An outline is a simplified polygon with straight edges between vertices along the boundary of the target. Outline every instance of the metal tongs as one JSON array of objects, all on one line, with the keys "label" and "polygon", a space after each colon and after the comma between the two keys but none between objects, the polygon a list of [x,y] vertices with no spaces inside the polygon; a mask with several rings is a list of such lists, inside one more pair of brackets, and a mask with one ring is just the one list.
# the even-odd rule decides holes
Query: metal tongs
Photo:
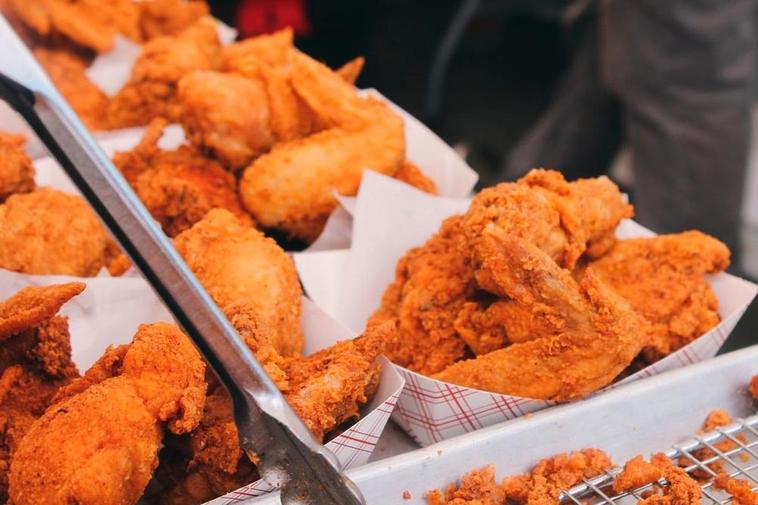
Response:
[{"label": "metal tongs", "polygon": [[258,468],[262,478],[281,489],[281,500],[284,505],[354,505],[363,504],[364,500],[356,486],[342,474],[339,463],[331,452],[318,443],[288,404],[220,310],[216,306],[117,170],[58,92],[34,58],[4,18],[0,15],[0,97],[21,114],[65,170],[131,259],[193,341],[230,394],[234,407],[234,416],[243,450],[260,461]]}]

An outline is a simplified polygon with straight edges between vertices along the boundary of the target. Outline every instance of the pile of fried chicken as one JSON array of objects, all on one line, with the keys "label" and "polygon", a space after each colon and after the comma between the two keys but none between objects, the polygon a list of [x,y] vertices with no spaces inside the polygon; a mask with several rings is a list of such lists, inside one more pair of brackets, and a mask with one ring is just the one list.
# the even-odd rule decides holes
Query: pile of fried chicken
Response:
[{"label": "pile of fried chicken", "polygon": [[[141,144],[131,152],[119,154],[114,161],[166,233],[173,237],[199,220],[211,208],[221,207],[300,244],[314,242],[337,203],[335,194],[354,195],[366,168],[400,179],[427,192],[436,193],[435,183],[406,158],[403,119],[381,100],[360,95],[353,84],[363,68],[363,58],[356,58],[334,72],[295,49],[290,28],[223,46],[219,40],[217,22],[209,15],[205,1],[169,0],[119,0],[102,3],[89,0],[0,0],[0,8],[11,18],[68,102],[93,131],[150,125]],[[116,33],[142,45],[127,82],[113,97],[107,97],[84,74],[94,55],[111,49]],[[164,125],[174,122],[182,124],[189,143],[167,152],[156,146]]]},{"label": "pile of fried chicken", "polygon": [[[141,499],[146,503],[199,504],[256,480],[255,463],[241,450],[228,394],[209,371],[188,338],[174,324],[158,323],[140,326],[131,344],[108,349],[81,377],[72,361],[67,319],[56,314],[61,306],[84,289],[82,282],[42,287],[27,287],[0,305],[0,498],[15,504],[132,504]],[[175,239],[177,249],[315,437],[323,441],[340,425],[357,417],[378,387],[380,367],[377,361],[392,326],[375,328],[355,340],[342,342],[309,356],[302,356],[303,336],[301,328],[302,295],[292,260],[274,241],[224,209],[215,209]]]},{"label": "pile of fried chicken", "polygon": [[633,210],[614,183],[605,177],[567,182],[559,172],[537,169],[514,183],[502,183],[482,191],[473,198],[466,214],[449,217],[425,244],[409,251],[398,261],[395,281],[388,287],[368,326],[390,321],[398,327],[387,345],[386,355],[396,364],[440,380],[487,391],[537,399],[569,401],[602,388],[618,378],[669,355],[719,323],[718,301],[705,276],[722,271],[729,265],[729,250],[721,241],[697,231],[618,241],[614,233],[621,220],[632,216]]},{"label": "pile of fried chicken", "polygon": [[[500,483],[496,482],[494,465],[463,475],[459,484],[451,484],[445,491],[433,490],[424,495],[428,505],[501,505],[512,504],[535,505],[559,505],[561,494],[589,479],[609,472],[614,466],[609,456],[601,450],[589,448],[571,453],[564,453],[539,461],[531,471],[525,474],[505,477]],[[621,472],[616,475],[612,485],[602,490],[608,497],[616,497],[633,491],[639,505],[701,505],[702,484],[726,492],[737,505],[758,505],[758,494],[753,490],[754,482],[729,475],[734,469],[725,467],[725,461],[720,459],[713,460],[717,453],[705,447],[693,453],[694,458],[707,464],[694,464],[693,460],[683,456],[673,460],[663,453],[655,453],[647,461],[641,454],[626,462]],[[732,423],[732,417],[725,411],[718,409],[709,414],[699,436]],[[722,454],[731,454],[740,447],[737,442],[725,437],[713,447]],[[743,433],[736,438],[744,445],[748,442]]]}]

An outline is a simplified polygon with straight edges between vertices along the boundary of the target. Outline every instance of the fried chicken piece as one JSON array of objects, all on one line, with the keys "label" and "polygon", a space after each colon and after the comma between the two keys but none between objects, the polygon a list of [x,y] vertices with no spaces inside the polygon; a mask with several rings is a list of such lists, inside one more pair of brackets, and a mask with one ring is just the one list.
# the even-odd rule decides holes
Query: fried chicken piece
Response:
[{"label": "fried chicken piece", "polygon": [[166,35],[176,35],[202,18],[209,15],[209,8],[205,0],[149,0],[137,2],[140,12],[140,26],[142,38],[147,40]]},{"label": "fried chicken piece", "polygon": [[41,188],[31,193],[12,195],[0,208],[0,267],[13,271],[30,274],[53,274],[79,276],[95,276],[105,263],[108,239],[106,231],[94,213],[80,196],[66,194],[50,188]]},{"label": "fried chicken piece", "polygon": [[301,353],[303,342],[301,323],[301,290],[294,265],[290,257],[272,240],[223,209],[214,209],[191,228],[176,237],[175,244],[178,251],[275,382],[282,386],[285,377],[281,369],[282,359]]},{"label": "fried chicken piece", "polygon": [[428,505],[503,505],[505,501],[505,495],[503,490],[495,481],[495,471],[493,466],[488,466],[479,470],[474,470],[462,477],[460,485],[451,484],[446,490],[444,495],[437,490],[431,491],[424,496]]},{"label": "fried chicken piece", "polygon": [[[318,440],[323,440],[326,433],[359,414],[359,408],[369,401],[378,386],[380,368],[377,360],[387,333],[393,330],[392,324],[377,327],[358,339],[342,342],[309,356],[288,359],[285,368],[289,387],[285,394],[286,399]],[[240,447],[237,429],[233,421],[231,403],[225,390],[219,386],[209,396],[204,416],[200,426],[186,437],[178,456],[166,464],[162,463],[161,484],[168,489],[166,502],[172,505],[201,503],[236,489],[255,480],[256,470]]]},{"label": "fried chicken piece", "polygon": [[494,294],[506,297],[539,313],[541,318],[552,321],[560,329],[559,333],[512,345],[506,348],[451,365],[442,372],[435,375],[437,379],[487,391],[524,397],[558,401],[567,401],[584,396],[610,383],[638,354],[644,342],[640,329],[644,322],[625,301],[607,288],[588,271],[581,283],[577,285],[567,270],[562,269],[544,252],[532,244],[496,228],[485,230],[479,245],[485,275],[500,292]]},{"label": "fried chicken piece", "polygon": [[651,463],[660,468],[668,485],[661,487],[661,493],[653,494],[639,501],[638,505],[697,505],[701,503],[700,499],[702,492],[700,485],[683,470],[677,467],[662,453],[656,453],[651,458]]},{"label": "fried chicken piece", "polygon": [[584,479],[595,477],[612,467],[612,462],[606,453],[598,449],[588,448],[576,452],[559,454],[553,457],[541,460],[529,474],[507,477],[502,484],[502,488],[508,501],[521,504],[538,505],[548,505],[557,504],[560,492],[568,489],[580,483]]},{"label": "fried chicken piece", "polygon": [[415,187],[420,190],[430,194],[439,194],[435,183],[423,173],[419,167],[413,163],[407,160],[406,160],[401,163],[399,170],[395,173],[394,178]]},{"label": "fried chicken piece", "polygon": [[57,48],[46,48],[41,46],[34,49],[33,53],[40,64],[45,70],[58,90],[84,123],[91,130],[101,129],[102,115],[108,104],[108,98],[104,92],[89,80],[85,72],[88,65],[87,61],[71,51]]},{"label": "fried chicken piece", "polygon": [[164,117],[173,122],[180,120],[182,112],[177,95],[177,86],[182,77],[194,71],[211,69],[216,66],[220,45],[217,34],[215,21],[209,17],[203,17],[195,23],[176,35],[158,37],[145,44],[133,67],[129,80],[109,103],[103,120],[109,129],[144,125],[156,117]]},{"label": "fried chicken piece", "polygon": [[101,53],[111,49],[115,35],[120,33],[136,41],[140,41],[139,16],[139,9],[136,2],[129,0],[10,0],[13,14],[29,28],[41,37],[50,38],[62,37],[79,46]]},{"label": "fried chicken piece", "polygon": [[[623,199],[618,187],[607,178],[583,179],[568,183],[558,171],[534,169],[515,183],[502,183],[482,191],[473,198],[469,209],[464,218],[463,228],[467,237],[466,247],[477,265],[482,259],[477,247],[485,229],[493,226],[509,234],[526,240],[546,253],[560,266],[572,270],[583,253],[595,257],[603,253],[613,244],[615,229],[621,220],[632,216],[634,210]],[[478,279],[482,289],[488,289],[486,279]]]},{"label": "fried chicken piece", "polygon": [[311,242],[319,235],[329,215],[337,204],[334,192],[344,195],[355,195],[364,170],[369,169],[393,176],[405,158],[405,146],[403,122],[386,104],[372,98],[362,98],[352,86],[345,82],[331,70],[301,53],[295,51],[291,53],[292,73],[292,86],[325,129],[306,137],[276,144],[270,152],[259,157],[245,169],[240,185],[240,192],[243,204],[261,226],[282,230],[291,237]]},{"label": "fried chicken piece", "polygon": [[307,357],[292,358],[285,367],[290,387],[286,394],[286,398],[298,415],[317,439],[323,440],[326,433],[345,421],[359,416],[359,407],[366,404],[374,394],[379,383],[380,367],[376,360],[382,353],[385,339],[394,331],[394,325],[386,324],[376,326],[364,336],[351,341],[343,341]]},{"label": "fried chicken piece", "polygon": [[188,144],[169,151],[161,150],[157,144],[167,123],[162,119],[156,119],[151,122],[140,143],[132,151],[116,153],[114,163],[121,171],[149,212],[160,224],[167,235],[174,237],[202,219],[213,208],[223,208],[232,213],[247,224],[252,226],[252,220],[240,204],[236,189],[236,179],[217,162],[205,156]]},{"label": "fried chicken piece", "polygon": [[369,319],[368,327],[388,319],[397,323],[397,332],[387,340],[385,353],[390,360],[397,364],[426,375],[437,373],[464,356],[465,346],[454,326],[457,315],[463,307],[467,299],[473,296],[476,290],[473,271],[464,256],[458,253],[457,242],[460,235],[461,216],[454,216],[443,222],[439,231],[422,246],[408,251],[399,261],[396,268],[395,281],[385,290],[380,306]]},{"label": "fried chicken piece", "polygon": [[179,82],[178,97],[183,111],[181,122],[190,140],[195,144],[210,152],[224,164],[233,169],[240,169],[256,157],[270,150],[276,139],[270,125],[270,114],[268,98],[265,86],[260,80],[247,78],[240,75],[208,71],[190,73]]},{"label": "fried chicken piece", "polygon": [[648,341],[643,351],[643,357],[647,363],[652,363],[681,348],[719,323],[718,300],[705,279],[705,275],[722,271],[729,265],[729,250],[724,244],[712,237],[697,231],[689,231],[683,233],[618,241],[606,255],[589,263],[595,274],[630,303],[649,323]]},{"label": "fried chicken piece", "polygon": [[25,288],[10,298],[0,303],[0,501],[7,502],[8,472],[10,462],[19,444],[34,421],[44,413],[57,390],[79,375],[77,369],[71,359],[71,349],[67,318],[54,315],[64,303],[84,289],[84,285],[79,282],[60,285]]},{"label": "fried chicken piece", "polygon": [[714,488],[727,491],[732,497],[732,502],[737,505],[758,505],[758,494],[752,490],[753,486],[749,480],[732,478],[726,473],[719,473],[714,480]]},{"label": "fried chicken piece", "polygon": [[174,325],[159,323],[140,327],[132,343],[116,353],[120,360],[112,361],[113,353],[106,353],[110,375],[103,373],[103,363],[95,363],[94,371],[70,386],[77,392],[69,396],[64,393],[32,426],[19,445],[11,463],[9,492],[12,502],[21,505],[26,503],[133,504],[140,498],[158,462],[157,457],[165,429],[178,433],[185,433],[195,428],[200,421],[205,398],[204,365],[198,353],[183,333]]},{"label": "fried chicken piece", "polygon": [[648,462],[640,455],[638,455],[626,463],[622,472],[616,478],[613,484],[613,489],[614,493],[618,494],[636,489],[658,481],[662,478],[663,473],[659,467]]},{"label": "fried chicken piece", "polygon": [[16,135],[0,132],[0,204],[13,194],[32,192],[35,187],[35,171],[31,160],[24,150],[25,138],[20,135]]}]

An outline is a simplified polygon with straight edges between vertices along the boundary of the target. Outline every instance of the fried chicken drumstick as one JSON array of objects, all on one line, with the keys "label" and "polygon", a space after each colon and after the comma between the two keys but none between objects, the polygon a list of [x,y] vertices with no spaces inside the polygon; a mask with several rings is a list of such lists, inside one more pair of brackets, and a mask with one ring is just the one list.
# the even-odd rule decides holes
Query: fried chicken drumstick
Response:
[{"label": "fried chicken drumstick", "polygon": [[53,404],[31,427],[19,445],[11,463],[9,479],[9,496],[16,505],[44,503],[55,504],[134,504],[139,499],[158,464],[158,452],[166,429],[174,433],[185,433],[196,427],[201,419],[205,398],[204,363],[188,339],[175,325],[158,323],[140,327],[131,344],[110,349],[84,376],[58,392]]}]

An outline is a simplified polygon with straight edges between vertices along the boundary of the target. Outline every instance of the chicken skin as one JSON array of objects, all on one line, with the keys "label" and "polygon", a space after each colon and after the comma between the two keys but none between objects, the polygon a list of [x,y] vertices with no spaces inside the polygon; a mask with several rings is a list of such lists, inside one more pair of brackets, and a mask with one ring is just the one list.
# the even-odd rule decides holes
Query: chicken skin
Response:
[{"label": "chicken skin", "polygon": [[119,92],[113,97],[108,105],[104,119],[106,128],[111,129],[145,125],[154,117],[164,117],[172,121],[178,121],[181,116],[181,108],[178,102],[177,93],[178,82],[184,76],[194,71],[211,69],[216,66],[220,44],[216,30],[215,21],[208,17],[204,17],[175,36],[165,36],[156,38],[145,44],[133,68],[129,80]]},{"label": "chicken skin", "polygon": [[177,249],[213,299],[218,305],[275,382],[287,381],[282,370],[283,358],[294,356],[301,352],[303,340],[300,318],[302,310],[301,303],[302,294],[293,262],[275,242],[224,209],[214,209],[191,228],[177,236],[175,243]]},{"label": "chicken skin", "polygon": [[300,97],[314,114],[323,129],[306,137],[278,143],[266,154],[256,159],[245,170],[239,187],[243,204],[263,227],[282,230],[293,238],[311,242],[319,235],[329,215],[337,204],[334,192],[345,195],[355,195],[364,170],[369,169],[392,176],[396,173],[405,157],[405,146],[403,122],[387,105],[372,98],[362,98],[353,87],[325,66],[296,51],[290,55],[292,66],[292,84]]},{"label": "chicken skin", "polygon": [[34,177],[35,173],[31,160],[24,150],[25,140],[23,136],[4,133],[0,132],[0,203],[4,202],[8,197],[14,194],[31,192],[35,187]]},{"label": "chicken skin", "polygon": [[618,241],[607,254],[596,260],[589,262],[589,266],[598,277],[630,303],[632,307],[650,323],[648,337],[642,356],[646,363],[652,363],[681,348],[719,323],[718,300],[705,279],[705,275],[721,272],[729,265],[729,250],[724,244],[712,237],[697,231],[653,237]]},{"label": "chicken skin", "polygon": [[499,290],[498,295],[509,297],[514,302],[531,308],[553,323],[559,331],[555,334],[520,343],[451,365],[434,377],[441,380],[488,391],[516,396],[557,401],[567,401],[579,398],[607,385],[627,367],[644,345],[644,336],[640,329],[645,322],[623,299],[605,286],[588,270],[582,282],[577,284],[567,270],[561,268],[544,252],[532,244],[495,228],[485,231],[479,244],[484,274]]},{"label": "chicken skin", "polygon": [[200,421],[205,397],[204,364],[187,337],[174,325],[158,323],[140,327],[131,344],[110,350],[85,376],[59,392],[54,403],[41,418],[34,422],[17,449],[11,464],[9,480],[9,492],[12,502],[19,505],[37,503],[64,504],[134,504],[140,498],[158,463],[158,452],[166,429],[174,433],[185,433],[195,428]]},{"label": "chicken skin", "polygon": [[189,145],[183,145],[174,150],[166,151],[160,149],[157,144],[166,125],[164,119],[155,119],[150,124],[140,143],[132,151],[117,153],[114,157],[114,163],[121,171],[140,199],[168,236],[174,237],[202,219],[212,208],[225,208],[247,224],[252,224],[252,220],[242,207],[237,194],[236,179],[217,162],[205,156]]},{"label": "chicken skin", "polygon": [[[378,386],[380,367],[376,360],[382,351],[383,343],[393,328],[390,324],[377,327],[358,339],[341,342],[310,356],[289,358],[284,368],[287,374],[288,390],[283,392],[286,399],[316,438],[322,441],[326,434],[343,423],[359,415],[359,409],[369,401]],[[233,420],[230,399],[223,388],[216,386],[208,398],[205,415],[198,428],[174,443],[169,449],[168,460],[159,471],[159,479],[165,492],[164,502],[173,505],[199,504],[250,483],[257,479],[255,467],[239,446],[238,433]]]},{"label": "chicken skin", "polygon": [[109,237],[97,217],[81,197],[67,194],[50,188],[41,188],[31,193],[13,195],[0,206],[0,268],[30,274],[70,275],[84,277],[95,276],[107,262]]}]

